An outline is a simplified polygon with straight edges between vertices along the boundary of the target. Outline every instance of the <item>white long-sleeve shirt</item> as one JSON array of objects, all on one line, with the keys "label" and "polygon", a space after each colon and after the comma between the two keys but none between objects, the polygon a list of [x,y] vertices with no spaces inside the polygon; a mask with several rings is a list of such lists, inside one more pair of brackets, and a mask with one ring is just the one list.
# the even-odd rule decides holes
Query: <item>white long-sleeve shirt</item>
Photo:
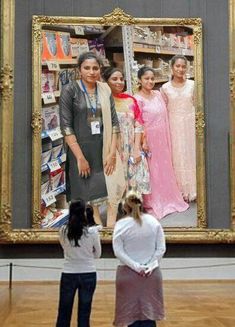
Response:
[{"label": "white long-sleeve shirt", "polygon": [[89,228],[85,230],[81,238],[78,242],[80,246],[76,247],[68,240],[67,235],[67,230],[64,234],[65,226],[63,226],[59,232],[59,237],[60,243],[64,251],[64,265],[63,272],[68,273],[79,273],[96,272],[95,259],[101,257],[101,248],[100,237],[97,229],[93,229]]},{"label": "white long-sleeve shirt", "polygon": [[139,224],[133,217],[126,217],[118,221],[114,227],[113,240],[113,248],[115,255],[120,261],[121,265],[126,265],[137,272],[141,271],[145,265],[149,267],[156,267],[159,265],[159,261],[162,257],[166,250],[164,232],[159,222],[152,216],[148,214],[141,214],[142,224]]}]

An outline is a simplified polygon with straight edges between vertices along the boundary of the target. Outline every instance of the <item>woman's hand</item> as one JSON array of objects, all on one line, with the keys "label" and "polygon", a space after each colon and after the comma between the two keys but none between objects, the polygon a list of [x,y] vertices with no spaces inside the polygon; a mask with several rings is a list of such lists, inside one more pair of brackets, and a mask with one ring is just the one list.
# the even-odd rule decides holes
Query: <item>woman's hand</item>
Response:
[{"label": "woman's hand", "polygon": [[83,157],[78,159],[77,158],[77,163],[79,174],[82,178],[83,177],[87,178],[90,174],[91,173],[88,161]]},{"label": "woman's hand", "polygon": [[106,159],[104,165],[104,172],[107,176],[112,175],[113,171],[114,172],[116,165],[116,156],[112,154],[109,154]]},{"label": "woman's hand", "polygon": [[144,152],[149,152],[150,150],[148,145],[145,141],[142,145],[142,148]]},{"label": "woman's hand", "polygon": [[138,164],[141,160],[141,154],[139,149],[134,149],[133,157],[135,165],[136,164]]}]

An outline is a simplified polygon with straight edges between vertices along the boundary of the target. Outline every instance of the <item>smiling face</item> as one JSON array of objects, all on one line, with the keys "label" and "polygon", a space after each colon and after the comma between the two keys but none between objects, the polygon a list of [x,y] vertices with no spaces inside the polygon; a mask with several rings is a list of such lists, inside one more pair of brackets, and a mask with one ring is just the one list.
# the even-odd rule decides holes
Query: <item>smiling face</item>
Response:
[{"label": "smiling face", "polygon": [[94,84],[100,77],[100,66],[96,59],[90,58],[92,59],[87,59],[83,61],[80,67],[80,69],[81,79],[87,84]]},{"label": "smiling face", "polygon": [[184,78],[184,77],[186,73],[187,68],[187,64],[184,59],[177,59],[174,64],[173,63],[172,70],[173,76],[178,78],[180,79]]},{"label": "smiling face", "polygon": [[110,87],[112,92],[114,95],[117,94],[121,93],[123,91],[125,83],[123,74],[121,72],[117,71],[110,75],[110,77],[107,82]]},{"label": "smiling face", "polygon": [[144,91],[151,91],[153,88],[155,84],[155,78],[154,74],[151,70],[147,70],[141,77],[139,80],[139,81],[141,85],[141,89]]}]

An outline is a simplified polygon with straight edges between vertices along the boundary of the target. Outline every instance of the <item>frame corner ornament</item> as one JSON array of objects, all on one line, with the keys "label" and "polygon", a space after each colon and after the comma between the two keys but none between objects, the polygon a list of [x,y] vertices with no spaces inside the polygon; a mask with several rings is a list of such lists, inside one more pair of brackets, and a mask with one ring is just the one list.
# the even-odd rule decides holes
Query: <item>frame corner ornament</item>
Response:
[{"label": "frame corner ornament", "polygon": [[136,19],[132,16],[124,12],[121,8],[117,7],[109,14],[104,15],[100,20],[100,24],[103,25],[132,25],[136,23]]},{"label": "frame corner ornament", "polygon": [[2,95],[3,100],[8,100],[12,97],[13,93],[13,71],[12,67],[8,64],[5,65],[5,66],[1,68],[0,79],[0,92]]},{"label": "frame corner ornament", "polygon": [[41,131],[42,127],[42,117],[40,112],[38,111],[34,111],[36,112],[33,112],[32,116],[32,120],[31,127],[32,125],[34,135],[38,135]]}]

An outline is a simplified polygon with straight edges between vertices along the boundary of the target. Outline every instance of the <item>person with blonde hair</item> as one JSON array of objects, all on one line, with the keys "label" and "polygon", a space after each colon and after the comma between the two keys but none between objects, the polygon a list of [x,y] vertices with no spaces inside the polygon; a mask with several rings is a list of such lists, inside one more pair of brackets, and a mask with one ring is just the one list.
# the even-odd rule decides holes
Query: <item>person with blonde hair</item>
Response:
[{"label": "person with blonde hair", "polygon": [[116,300],[114,326],[122,327],[126,326],[131,327],[156,327],[156,320],[160,320],[164,318],[164,312],[162,282],[162,277],[159,265],[161,259],[166,250],[164,232],[159,222],[152,215],[143,213],[142,208],[142,200],[141,195],[132,191],[128,192],[124,201],[123,206],[126,216],[118,221],[115,226],[113,236],[113,249],[116,256],[120,261],[116,275]]}]

